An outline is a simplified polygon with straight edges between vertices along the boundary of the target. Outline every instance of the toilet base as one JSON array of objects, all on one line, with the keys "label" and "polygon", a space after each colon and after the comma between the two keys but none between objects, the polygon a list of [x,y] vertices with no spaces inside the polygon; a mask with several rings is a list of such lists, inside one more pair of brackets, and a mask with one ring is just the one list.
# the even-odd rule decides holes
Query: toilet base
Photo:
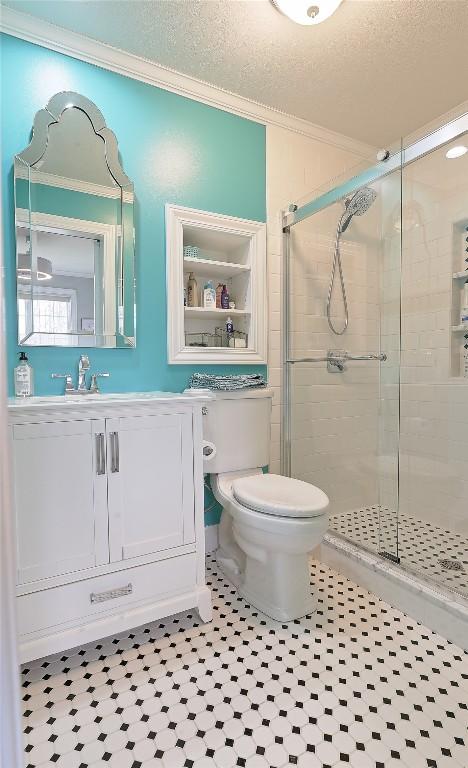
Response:
[{"label": "toilet base", "polygon": [[238,587],[239,593],[253,606],[274,620],[281,622],[290,622],[312,613],[317,609],[317,598],[311,593],[308,558],[308,554],[287,554],[276,552],[269,552],[265,561],[261,562],[247,555],[244,575]]}]

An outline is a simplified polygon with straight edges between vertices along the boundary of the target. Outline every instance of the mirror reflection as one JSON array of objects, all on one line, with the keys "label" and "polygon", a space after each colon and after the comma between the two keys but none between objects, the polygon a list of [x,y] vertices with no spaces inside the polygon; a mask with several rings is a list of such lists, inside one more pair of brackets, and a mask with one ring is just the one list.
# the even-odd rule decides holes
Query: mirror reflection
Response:
[{"label": "mirror reflection", "polygon": [[45,109],[36,114],[31,144],[15,160],[15,195],[17,258],[18,338],[21,345],[116,347],[135,345],[133,186],[120,167],[115,136],[106,126],[102,115],[94,104],[78,94],[60,93],[52,98]]}]

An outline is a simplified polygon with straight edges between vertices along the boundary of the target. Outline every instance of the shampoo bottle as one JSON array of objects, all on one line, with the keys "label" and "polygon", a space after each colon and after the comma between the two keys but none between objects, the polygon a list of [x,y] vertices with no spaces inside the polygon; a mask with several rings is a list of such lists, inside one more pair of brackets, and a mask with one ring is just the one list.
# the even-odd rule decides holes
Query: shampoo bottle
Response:
[{"label": "shampoo bottle", "polygon": [[221,305],[223,309],[229,309],[229,293],[228,293],[226,285],[223,285],[221,297]]},{"label": "shampoo bottle", "polygon": [[204,285],[203,300],[203,306],[208,309],[212,309],[216,308],[216,292],[211,281],[209,281]]},{"label": "shampoo bottle", "polygon": [[226,323],[226,332],[229,336],[230,335],[233,333],[233,323],[231,317],[228,317]]},{"label": "shampoo bottle", "polygon": [[28,361],[27,355],[21,351],[18,366],[15,367],[14,373],[15,395],[18,397],[28,397],[33,395],[33,370]]},{"label": "shampoo bottle", "polygon": [[222,307],[222,302],[221,304],[222,298],[223,284],[219,283],[216,289],[216,308],[221,309]]}]

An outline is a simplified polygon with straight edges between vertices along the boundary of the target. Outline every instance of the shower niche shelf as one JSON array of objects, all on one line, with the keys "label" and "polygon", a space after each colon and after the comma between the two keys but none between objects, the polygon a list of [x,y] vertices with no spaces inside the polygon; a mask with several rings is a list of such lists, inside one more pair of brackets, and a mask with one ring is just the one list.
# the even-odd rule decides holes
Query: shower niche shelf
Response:
[{"label": "shower niche shelf", "polygon": [[459,378],[464,376],[464,357],[468,352],[468,324],[460,324],[461,312],[464,301],[465,284],[468,280],[468,218],[453,223],[452,230],[453,267],[452,282],[452,320],[450,345],[451,355],[451,376]]},{"label": "shower niche shelf", "polygon": [[[168,361],[173,364],[199,363],[222,364],[250,364],[266,363],[267,338],[266,315],[266,239],[264,223],[166,204],[166,263],[167,285]],[[235,302],[235,309],[209,309],[202,306],[203,285],[210,279],[215,289],[219,283],[226,285],[231,301]],[[197,298],[199,306],[193,307],[184,306],[184,291],[191,272],[197,281]],[[230,335],[224,333],[228,316],[233,320],[234,333]]]}]

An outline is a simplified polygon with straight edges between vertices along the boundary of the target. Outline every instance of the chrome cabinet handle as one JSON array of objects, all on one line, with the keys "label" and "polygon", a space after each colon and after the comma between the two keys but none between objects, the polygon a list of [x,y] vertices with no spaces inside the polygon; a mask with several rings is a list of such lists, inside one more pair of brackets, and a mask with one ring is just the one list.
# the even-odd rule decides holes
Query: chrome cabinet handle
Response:
[{"label": "chrome cabinet handle", "polygon": [[111,432],[110,435],[111,449],[112,453],[111,462],[111,473],[118,473],[120,469],[119,443],[119,437],[118,432]]},{"label": "chrome cabinet handle", "polygon": [[106,459],[105,450],[104,433],[96,433],[96,463],[97,467],[96,472],[97,475],[104,475],[106,472]]}]

